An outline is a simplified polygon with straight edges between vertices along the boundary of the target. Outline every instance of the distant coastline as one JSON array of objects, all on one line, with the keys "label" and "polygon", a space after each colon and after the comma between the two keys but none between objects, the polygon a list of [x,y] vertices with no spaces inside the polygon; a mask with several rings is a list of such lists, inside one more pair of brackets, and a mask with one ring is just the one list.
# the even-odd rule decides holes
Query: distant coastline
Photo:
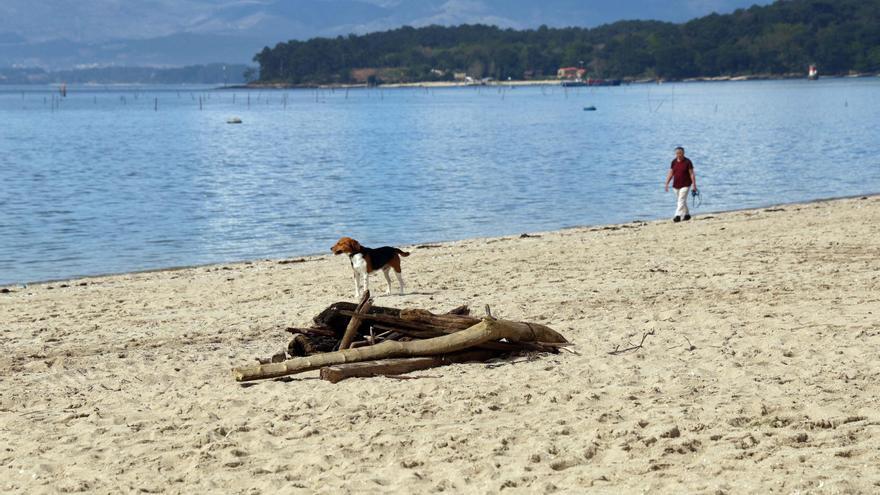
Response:
[{"label": "distant coastline", "polygon": [[248,80],[247,74],[256,70],[252,67],[242,64],[213,63],[178,67],[158,67],[116,66],[96,67],[49,71],[41,68],[0,68],[0,85],[46,85],[57,84],[96,85],[151,84],[176,85],[189,84],[242,84]]},{"label": "distant coastline", "polygon": [[[374,88],[444,88],[467,87],[481,87],[490,86],[494,87],[541,86],[561,86],[564,81],[559,79],[536,79],[534,80],[520,80],[477,82],[445,81],[432,81],[389,83],[374,85],[369,85],[365,83],[345,84],[294,84],[278,82],[253,82],[245,84],[229,85],[219,89],[347,89]],[[771,80],[807,80],[806,74],[760,74],[729,76],[699,77],[676,79],[643,78],[639,79],[623,79],[621,84],[657,84],[683,82],[717,82]],[[822,79],[866,78],[880,77],[880,73],[851,73],[844,75],[823,75]]]}]

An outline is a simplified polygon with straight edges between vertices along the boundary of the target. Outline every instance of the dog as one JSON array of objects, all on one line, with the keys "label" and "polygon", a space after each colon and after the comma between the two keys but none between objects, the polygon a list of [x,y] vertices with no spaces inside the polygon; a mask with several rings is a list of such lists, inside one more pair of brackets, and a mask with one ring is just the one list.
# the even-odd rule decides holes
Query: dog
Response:
[{"label": "dog", "polygon": [[401,257],[407,257],[410,253],[388,246],[377,248],[369,248],[361,246],[358,241],[348,237],[342,237],[330,248],[334,255],[348,254],[354,274],[355,284],[355,299],[359,299],[368,289],[369,274],[378,270],[383,271],[387,284],[387,294],[391,294],[392,286],[389,271],[394,270],[398,282],[400,295],[404,294],[404,283],[401,273]]}]

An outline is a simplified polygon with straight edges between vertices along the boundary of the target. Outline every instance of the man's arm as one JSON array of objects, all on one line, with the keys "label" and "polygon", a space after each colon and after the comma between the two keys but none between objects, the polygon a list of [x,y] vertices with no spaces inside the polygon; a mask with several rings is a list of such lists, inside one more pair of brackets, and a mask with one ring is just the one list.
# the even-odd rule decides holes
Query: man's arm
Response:
[{"label": "man's arm", "polygon": [[690,169],[690,176],[692,184],[692,188],[695,192],[698,189],[697,186],[696,178],[695,173],[693,166],[691,166]]},{"label": "man's arm", "polygon": [[673,177],[673,172],[671,168],[670,169],[667,176],[667,177],[665,181],[665,191],[667,191],[668,193],[669,188],[669,184]]}]

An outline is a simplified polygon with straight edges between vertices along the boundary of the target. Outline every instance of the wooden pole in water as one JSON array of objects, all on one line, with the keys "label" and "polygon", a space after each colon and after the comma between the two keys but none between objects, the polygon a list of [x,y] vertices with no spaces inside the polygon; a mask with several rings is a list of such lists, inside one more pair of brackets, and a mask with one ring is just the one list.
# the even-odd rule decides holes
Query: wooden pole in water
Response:
[{"label": "wooden pole in water", "polygon": [[158,112],[158,97],[155,97],[154,102],[154,111]]}]

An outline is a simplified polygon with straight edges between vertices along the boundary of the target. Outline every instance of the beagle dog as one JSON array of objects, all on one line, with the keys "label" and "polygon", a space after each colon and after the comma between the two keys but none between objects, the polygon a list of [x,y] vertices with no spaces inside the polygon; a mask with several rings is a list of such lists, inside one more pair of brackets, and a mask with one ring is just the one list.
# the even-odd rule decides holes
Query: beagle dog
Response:
[{"label": "beagle dog", "polygon": [[360,298],[362,293],[368,290],[369,274],[377,270],[382,270],[387,283],[387,294],[391,294],[391,280],[388,272],[393,269],[397,278],[401,296],[404,291],[404,284],[401,274],[400,256],[407,257],[410,253],[388,246],[373,249],[361,246],[356,240],[348,237],[341,237],[331,249],[334,255],[348,254],[354,274],[355,284],[355,299]]}]

